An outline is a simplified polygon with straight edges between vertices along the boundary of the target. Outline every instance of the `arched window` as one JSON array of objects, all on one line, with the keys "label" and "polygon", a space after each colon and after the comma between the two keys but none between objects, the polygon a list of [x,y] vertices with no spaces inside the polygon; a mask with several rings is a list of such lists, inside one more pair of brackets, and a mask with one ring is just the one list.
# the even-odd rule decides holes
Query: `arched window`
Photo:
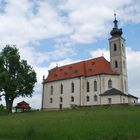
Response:
[{"label": "arched window", "polygon": [[72,81],[71,86],[71,90],[73,94],[74,92],[74,83]]},{"label": "arched window", "polygon": [[112,88],[112,80],[110,78],[108,81],[108,88]]},{"label": "arched window", "polygon": [[118,68],[118,63],[119,62],[115,61],[115,68]]},{"label": "arched window", "polygon": [[90,99],[88,95],[87,95],[86,99],[88,103],[90,100]]},{"label": "arched window", "polygon": [[50,103],[54,102],[53,101],[52,97],[51,99],[50,97]]},{"label": "arched window", "polygon": [[63,94],[63,85],[61,83],[60,88],[60,93]]},{"label": "arched window", "polygon": [[51,95],[53,95],[53,87],[52,85],[50,91]]},{"label": "arched window", "polygon": [[61,96],[60,98],[60,102],[63,102],[63,98]]},{"label": "arched window", "polygon": [[117,46],[118,45],[114,44],[114,51],[117,51]]},{"label": "arched window", "polygon": [[71,102],[74,102],[74,97],[72,95],[71,100]]},{"label": "arched window", "polygon": [[97,91],[97,81],[95,79],[94,84],[94,91]]},{"label": "arched window", "polygon": [[87,82],[87,92],[91,91],[90,90],[90,85],[88,81]]},{"label": "arched window", "polygon": [[97,95],[94,95],[94,101],[97,101],[98,99]]}]

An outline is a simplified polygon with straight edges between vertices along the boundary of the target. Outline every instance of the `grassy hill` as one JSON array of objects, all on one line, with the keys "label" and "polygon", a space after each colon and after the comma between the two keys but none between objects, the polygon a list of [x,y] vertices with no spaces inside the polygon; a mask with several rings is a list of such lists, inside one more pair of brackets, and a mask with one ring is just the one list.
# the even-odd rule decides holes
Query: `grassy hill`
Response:
[{"label": "grassy hill", "polygon": [[140,139],[140,107],[134,106],[113,106],[111,107],[103,107],[85,108],[74,110],[55,111],[45,112],[20,113],[12,115],[0,115],[0,140],[136,140]]}]

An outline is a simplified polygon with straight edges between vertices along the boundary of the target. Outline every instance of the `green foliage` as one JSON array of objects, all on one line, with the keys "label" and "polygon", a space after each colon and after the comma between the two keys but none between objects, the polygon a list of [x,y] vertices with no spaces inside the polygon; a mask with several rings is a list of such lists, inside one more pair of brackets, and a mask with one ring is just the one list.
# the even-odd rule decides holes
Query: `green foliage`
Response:
[{"label": "green foliage", "polygon": [[34,85],[36,81],[36,74],[35,72],[30,65],[28,65],[26,60],[20,60],[20,56],[17,48],[7,45],[2,51],[0,54],[0,91],[4,93],[5,97],[6,103],[7,108],[11,111],[12,107],[12,102],[13,104],[14,99],[20,96],[24,96],[23,97],[27,96],[31,97],[33,92]]},{"label": "green foliage", "polygon": [[40,112],[23,113],[12,115],[4,115],[0,117],[0,138],[7,140],[64,140],[139,140],[140,136],[140,107],[130,106],[113,106],[109,107],[99,107],[69,110],[58,111]]},{"label": "green foliage", "polygon": [[0,108],[0,112],[5,112],[5,108],[1,103]]}]

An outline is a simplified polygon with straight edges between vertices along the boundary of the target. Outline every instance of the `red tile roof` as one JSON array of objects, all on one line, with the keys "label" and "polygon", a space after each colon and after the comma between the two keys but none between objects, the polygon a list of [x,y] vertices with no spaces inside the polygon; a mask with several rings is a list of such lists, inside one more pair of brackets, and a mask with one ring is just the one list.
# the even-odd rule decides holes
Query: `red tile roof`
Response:
[{"label": "red tile roof", "polygon": [[80,62],[67,65],[59,67],[56,67],[50,70],[48,76],[44,81],[44,83],[49,82],[60,80],[63,80],[77,77],[84,76],[94,76],[100,74],[108,74],[113,75],[117,74],[115,73],[111,70],[110,63],[111,62],[109,62],[102,56],[103,57],[99,57],[92,59]]}]

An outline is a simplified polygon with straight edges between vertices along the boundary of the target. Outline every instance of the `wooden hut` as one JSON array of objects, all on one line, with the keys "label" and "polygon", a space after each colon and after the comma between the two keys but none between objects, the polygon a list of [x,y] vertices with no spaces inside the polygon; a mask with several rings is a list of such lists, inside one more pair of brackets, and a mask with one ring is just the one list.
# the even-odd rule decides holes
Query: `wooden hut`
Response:
[{"label": "wooden hut", "polygon": [[23,101],[21,102],[19,102],[15,108],[17,113],[18,109],[19,110],[23,112],[28,111],[32,108],[30,106],[27,102]]}]

